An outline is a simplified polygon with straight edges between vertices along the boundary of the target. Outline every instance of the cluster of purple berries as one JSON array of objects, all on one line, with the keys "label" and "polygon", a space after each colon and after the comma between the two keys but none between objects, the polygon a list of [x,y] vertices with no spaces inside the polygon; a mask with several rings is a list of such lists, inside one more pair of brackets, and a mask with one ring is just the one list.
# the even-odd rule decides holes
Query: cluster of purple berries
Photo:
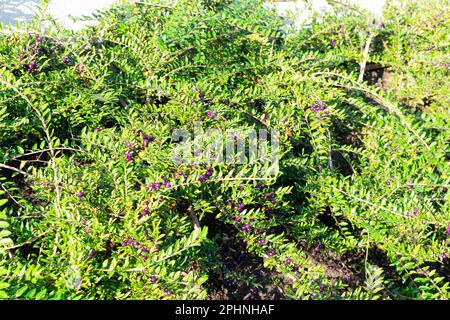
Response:
[{"label": "cluster of purple berries", "polygon": [[407,185],[406,188],[407,190],[411,190],[412,189],[414,184],[414,180],[409,180]]},{"label": "cluster of purple berries", "polygon": [[200,92],[199,93],[198,97],[199,101],[203,101],[211,105],[212,103],[213,105],[214,101],[212,97],[208,98],[210,99],[205,99],[205,94],[202,92],[198,90],[196,90]]},{"label": "cluster of purple berries", "polygon": [[88,257],[86,258],[92,259],[96,254],[97,252],[94,248],[90,253],[86,255]]},{"label": "cluster of purple berries", "polygon": [[269,193],[268,193],[261,195],[261,199],[274,199],[275,197],[275,193],[273,192]]},{"label": "cluster of purple berries", "polygon": [[84,66],[80,64],[76,64],[75,67],[75,68],[80,75],[84,73],[85,71],[85,70]]},{"label": "cluster of purple berries", "polygon": [[[172,291],[168,289],[165,289],[164,292],[165,296],[169,297],[173,295]],[[153,283],[156,283],[158,279],[157,276],[153,275],[150,277],[150,281]]]},{"label": "cluster of purple berries", "polygon": [[[46,47],[45,44],[49,45],[53,44],[49,41],[44,41],[41,35],[37,34],[29,34],[29,36],[34,43],[30,44],[27,50],[22,51],[17,58],[19,62],[24,62],[26,59],[27,61],[24,66],[23,65],[24,70],[32,74],[36,74],[42,71],[38,64],[34,59],[40,57],[45,54],[52,54],[62,49],[62,46],[58,43],[54,45],[54,50],[50,47]],[[70,56],[65,56],[62,58],[62,62],[68,64],[71,60]]]},{"label": "cluster of purple berries", "polygon": [[419,209],[417,208],[413,208],[412,212],[411,213],[407,213],[407,216],[412,219],[413,218],[415,217],[413,216],[417,216],[419,212]]},{"label": "cluster of purple berries", "polygon": [[[202,101],[210,105],[212,105],[215,103],[213,98],[211,97],[206,99],[205,97],[205,93],[200,90],[201,89],[197,89],[195,90],[199,93],[198,96],[198,101]],[[225,99],[220,100],[220,102],[221,104],[233,107],[237,107],[241,106],[239,103],[231,102]],[[246,103],[249,105],[250,105],[254,104],[254,100],[250,100]],[[191,100],[191,104],[194,104],[197,100],[194,98]]]},{"label": "cluster of purple berries", "polygon": [[[125,241],[123,235],[121,238],[121,245],[122,247],[126,247],[130,246],[136,249],[140,249],[142,252],[141,256],[144,261],[146,261],[148,257],[146,254],[152,253],[152,249],[148,246],[142,244],[137,241],[132,239],[133,238],[129,238]],[[159,244],[154,244],[153,249],[154,252],[159,252],[161,249],[163,247]],[[151,237],[148,236],[148,231],[146,231],[147,240],[152,241]]]},{"label": "cluster of purple berries", "polygon": [[[133,238],[129,238],[125,241],[122,241],[122,246],[124,247],[128,246],[132,246],[136,248],[137,248],[141,245],[140,244],[139,242],[132,239]],[[145,251],[144,249],[143,251]]]},{"label": "cluster of purple berries", "polygon": [[87,227],[87,222],[84,218],[81,223],[84,228],[85,228],[85,232],[86,234],[90,234],[91,233],[90,231]]},{"label": "cluster of purple berries", "polygon": [[[174,175],[175,179],[179,178],[177,177],[182,177],[186,179],[188,176],[188,172],[187,172],[183,170],[178,170]],[[188,170],[191,171],[199,168],[199,166],[195,164],[188,164],[187,167]],[[180,166],[184,163],[179,163],[179,167]],[[211,170],[211,175],[212,173],[212,168]]]},{"label": "cluster of purple berries", "polygon": [[149,210],[148,206],[145,206],[143,210],[141,211],[140,215],[143,216],[144,216],[148,215],[150,211]]},{"label": "cluster of purple berries", "polygon": [[76,193],[76,196],[81,199],[85,198],[83,197],[85,196],[83,191],[79,191],[81,192]]},{"label": "cluster of purple berries", "polygon": [[179,176],[186,178],[188,177],[188,174],[184,171],[181,170],[177,172],[176,175]]},{"label": "cluster of purple berries", "polygon": [[[257,243],[261,246],[265,246],[266,244],[266,239],[260,236],[264,234],[264,230],[259,228],[255,230],[252,226],[255,220],[251,218],[248,223],[249,224],[243,223],[240,227],[240,229],[245,232],[255,232],[253,233],[259,236]],[[238,212],[240,212],[244,210],[245,206],[244,204],[239,204],[236,208]],[[242,217],[238,215],[239,216],[236,216],[235,220],[238,224],[242,222]],[[233,206],[234,202],[232,201],[228,201],[226,205]]]},{"label": "cluster of purple berries", "polygon": [[168,297],[172,296],[173,294],[171,290],[166,289],[165,291],[165,295]]},{"label": "cluster of purple berries", "polygon": [[30,62],[24,66],[24,69],[30,73],[32,74],[36,74],[40,72],[41,71],[40,67],[34,62],[32,61]]},{"label": "cluster of purple berries", "polygon": [[[141,137],[142,139],[142,144],[138,145],[140,150],[145,150],[145,149],[149,143],[154,141],[154,140],[153,136],[145,134],[142,130],[138,130],[136,133],[136,137]],[[125,156],[125,162],[128,163],[133,161],[134,159],[134,153],[136,149],[136,145],[135,147],[132,143],[128,142],[125,142],[125,146],[129,149]]]},{"label": "cluster of purple berries", "polygon": [[209,166],[206,170],[206,173],[200,175],[198,179],[198,181],[203,182],[204,182],[211,177],[213,173],[213,169],[210,167]]},{"label": "cluster of purple berries", "polygon": [[241,105],[239,103],[231,102],[227,100],[223,100],[220,102],[224,105],[230,106],[233,107],[237,107]]},{"label": "cluster of purple berries", "polygon": [[162,182],[155,182],[150,184],[148,188],[152,191],[160,189],[162,187],[168,188],[167,189],[171,187],[171,183],[167,181],[167,179],[163,177],[162,180]]},{"label": "cluster of purple berries", "polygon": [[[311,111],[311,112],[316,113],[320,112],[318,111],[323,111],[327,109],[327,107],[328,106],[319,100],[316,100],[314,104],[309,107]],[[327,110],[326,113],[329,114],[329,111]]]},{"label": "cluster of purple berries", "polygon": [[125,158],[125,162],[127,163],[132,162],[134,158],[132,153],[127,153]]},{"label": "cluster of purple berries", "polygon": [[[145,134],[142,130],[138,130],[136,134],[137,137],[141,137],[142,139],[144,147],[145,145],[146,147],[149,143],[154,141],[154,137],[150,135]],[[141,148],[142,150],[142,145]]]},{"label": "cluster of purple berries", "polygon": [[213,119],[217,117],[218,115],[215,111],[209,110],[206,113],[206,114],[209,119]]}]

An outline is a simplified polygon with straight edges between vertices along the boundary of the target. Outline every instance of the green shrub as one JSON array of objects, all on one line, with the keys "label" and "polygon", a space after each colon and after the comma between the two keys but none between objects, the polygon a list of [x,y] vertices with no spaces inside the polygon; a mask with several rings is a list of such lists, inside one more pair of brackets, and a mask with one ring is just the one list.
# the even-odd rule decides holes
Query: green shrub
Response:
[{"label": "green shrub", "polygon": [[[204,299],[211,296],[218,278],[223,286],[236,284],[243,293],[234,297],[255,297],[270,284],[280,288],[284,299],[449,299],[450,185],[448,91],[448,13],[440,10],[448,1],[436,0],[426,5],[412,1],[386,7],[383,21],[373,21],[368,14],[339,4],[324,16],[315,15],[307,26],[296,30],[260,1],[180,1],[175,4],[159,2],[124,4],[95,15],[100,23],[76,34],[39,20],[19,31],[0,34],[0,299]],[[224,142],[233,142],[250,130],[279,132],[279,151],[272,163],[247,159],[243,162],[178,161],[173,156],[181,144],[173,139],[174,129],[193,132],[200,122],[204,130],[237,131]],[[247,274],[236,267],[250,257],[270,274],[267,280],[258,277],[258,268]],[[203,135],[203,147],[217,141],[214,134]]]}]

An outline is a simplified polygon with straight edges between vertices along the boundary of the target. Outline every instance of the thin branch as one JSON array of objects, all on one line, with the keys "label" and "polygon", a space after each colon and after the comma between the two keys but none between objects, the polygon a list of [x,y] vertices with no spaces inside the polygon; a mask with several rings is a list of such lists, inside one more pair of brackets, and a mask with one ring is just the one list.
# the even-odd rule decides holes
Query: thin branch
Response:
[{"label": "thin branch", "polygon": [[17,245],[5,248],[7,249],[5,250],[12,250],[17,249],[23,246],[30,244],[34,242],[38,239],[44,236],[52,230],[46,230],[46,231],[36,236],[30,240],[27,241]]},{"label": "thin branch", "polygon": [[[39,151],[30,152],[18,155],[14,157],[6,159],[9,161],[33,161],[31,160],[18,160],[19,158],[31,155],[33,155],[37,154],[51,151],[51,150],[47,148],[48,149],[37,150]],[[54,148],[54,150],[62,150],[75,151],[79,152],[82,150],[73,148],[65,147],[56,147],[58,148]]]},{"label": "thin branch", "polygon": [[188,213],[193,223],[194,229],[196,231],[200,231],[201,229],[199,221],[194,211],[192,206],[191,205],[188,209]]},{"label": "thin branch", "polygon": [[366,42],[364,51],[363,55],[363,59],[361,63],[360,64],[360,75],[359,73],[358,81],[362,81],[363,79],[369,54],[370,46],[374,36],[374,32],[370,32],[368,38]]},{"label": "thin branch", "polygon": [[18,206],[22,208],[24,208],[24,206],[18,202],[14,196],[8,191],[2,183],[0,183],[0,186],[11,200]]},{"label": "thin branch", "polygon": [[20,173],[23,175],[27,175],[29,174],[21,170],[14,167],[10,166],[0,163],[0,168],[2,168],[13,171]]}]

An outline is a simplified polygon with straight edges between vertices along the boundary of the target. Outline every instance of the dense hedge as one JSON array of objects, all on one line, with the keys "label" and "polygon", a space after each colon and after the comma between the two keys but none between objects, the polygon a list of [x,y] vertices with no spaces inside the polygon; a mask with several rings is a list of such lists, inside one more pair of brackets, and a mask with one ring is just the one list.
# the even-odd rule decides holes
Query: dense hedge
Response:
[{"label": "dense hedge", "polygon": [[[448,0],[412,1],[387,6],[383,20],[376,21],[357,9],[337,5],[325,16],[316,15],[302,29],[293,29],[271,9],[256,0],[214,1],[182,0],[176,5],[159,1],[121,5],[96,15],[101,23],[75,34],[43,18],[17,32],[0,34],[0,298],[41,299],[139,299],[270,298],[270,288],[276,288],[278,298],[313,299],[449,299],[450,187],[450,124],[448,78],[449,54],[448,37],[449,23]],[[192,130],[199,120],[204,129],[230,130],[265,129],[281,132],[277,175],[269,174],[262,162],[228,163],[179,163],[171,156],[179,144],[171,139],[174,129]]]}]

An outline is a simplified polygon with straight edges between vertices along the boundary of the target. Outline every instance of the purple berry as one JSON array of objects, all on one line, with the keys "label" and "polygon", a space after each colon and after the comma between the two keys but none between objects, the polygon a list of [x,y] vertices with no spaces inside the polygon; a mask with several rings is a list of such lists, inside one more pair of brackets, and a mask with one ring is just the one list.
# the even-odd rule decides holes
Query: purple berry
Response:
[{"label": "purple berry", "polygon": [[84,67],[82,65],[78,64],[76,66],[77,71],[81,74],[85,73],[84,72]]},{"label": "purple berry", "polygon": [[96,255],[97,251],[96,250],[92,250],[88,255],[88,258],[91,259]]},{"label": "purple berry", "polygon": [[187,178],[187,174],[183,171],[178,171],[178,173],[177,174],[184,177],[185,178]]},{"label": "purple berry", "polygon": [[148,207],[145,207],[141,213],[141,216],[145,216],[145,215],[149,214],[149,210]]},{"label": "purple berry", "polygon": [[135,150],[135,148],[131,143],[127,141],[126,143],[125,141],[125,146],[129,148],[131,151]]},{"label": "purple berry", "polygon": [[209,119],[213,119],[217,117],[217,113],[213,111],[207,111],[206,114]]},{"label": "purple berry", "polygon": [[125,162],[128,163],[130,162],[133,161],[133,155],[130,153],[129,153],[126,155]]}]

